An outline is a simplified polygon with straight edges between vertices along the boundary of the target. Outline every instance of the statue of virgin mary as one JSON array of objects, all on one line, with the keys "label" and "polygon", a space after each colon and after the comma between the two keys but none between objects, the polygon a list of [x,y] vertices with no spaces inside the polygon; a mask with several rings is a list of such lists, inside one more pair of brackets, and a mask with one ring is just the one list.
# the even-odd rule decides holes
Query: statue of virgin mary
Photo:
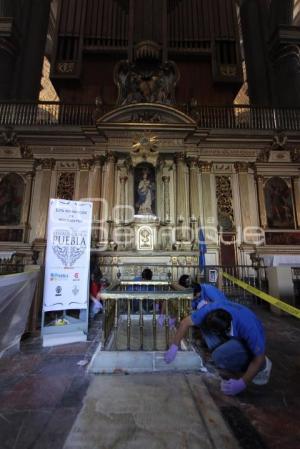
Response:
[{"label": "statue of virgin mary", "polygon": [[149,174],[149,169],[143,169],[142,176],[138,184],[137,189],[137,213],[141,215],[152,215],[155,213],[152,209],[152,205],[155,195],[155,188],[154,184],[151,180]]}]

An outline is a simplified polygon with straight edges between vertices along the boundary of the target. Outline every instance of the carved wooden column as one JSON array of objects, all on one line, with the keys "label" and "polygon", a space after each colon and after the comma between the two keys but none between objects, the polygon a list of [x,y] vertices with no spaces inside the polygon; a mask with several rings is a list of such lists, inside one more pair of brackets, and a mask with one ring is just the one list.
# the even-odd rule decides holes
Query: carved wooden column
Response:
[{"label": "carved wooden column", "polygon": [[263,176],[257,174],[256,178],[258,194],[259,207],[260,223],[260,224],[263,229],[267,228],[267,218],[265,201],[264,188],[264,180]]},{"label": "carved wooden column", "polygon": [[178,227],[177,232],[177,239],[180,240],[184,240],[184,241],[188,239],[187,230],[189,213],[188,194],[188,186],[186,180],[186,170],[185,155],[182,153],[176,157],[176,223]]},{"label": "carved wooden column", "polygon": [[299,228],[300,226],[300,178],[299,176],[295,176],[291,179],[293,179],[293,184],[294,200],[296,216],[297,227]]}]

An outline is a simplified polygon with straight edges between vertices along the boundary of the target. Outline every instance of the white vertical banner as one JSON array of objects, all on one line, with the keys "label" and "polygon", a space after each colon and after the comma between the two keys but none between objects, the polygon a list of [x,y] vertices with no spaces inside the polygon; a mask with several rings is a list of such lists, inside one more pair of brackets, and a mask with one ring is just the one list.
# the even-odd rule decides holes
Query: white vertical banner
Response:
[{"label": "white vertical banner", "polygon": [[88,305],[88,292],[90,253],[91,232],[92,218],[92,202],[71,201],[55,199],[50,199],[48,215],[47,242],[44,285],[43,312],[71,309],[86,309]]}]

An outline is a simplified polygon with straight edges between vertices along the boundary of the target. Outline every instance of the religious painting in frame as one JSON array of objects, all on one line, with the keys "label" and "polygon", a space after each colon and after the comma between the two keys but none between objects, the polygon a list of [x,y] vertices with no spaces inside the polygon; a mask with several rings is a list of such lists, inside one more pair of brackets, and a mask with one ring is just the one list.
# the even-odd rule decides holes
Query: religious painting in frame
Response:
[{"label": "religious painting in frame", "polygon": [[21,221],[21,217],[22,207],[25,185],[22,177],[14,173],[9,173],[3,177],[0,183],[0,225],[18,225]]},{"label": "religious painting in frame", "polygon": [[292,192],[285,180],[279,177],[273,177],[268,180],[265,185],[264,191],[265,195],[265,199],[267,218],[268,227],[272,229],[293,229],[295,226],[294,218],[293,205]]}]

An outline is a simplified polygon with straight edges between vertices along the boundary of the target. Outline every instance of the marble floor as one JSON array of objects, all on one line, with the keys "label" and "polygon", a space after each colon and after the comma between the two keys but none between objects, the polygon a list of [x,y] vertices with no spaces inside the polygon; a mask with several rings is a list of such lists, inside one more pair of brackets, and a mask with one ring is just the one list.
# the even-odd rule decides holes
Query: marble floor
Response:
[{"label": "marble floor", "polygon": [[[0,449],[61,449],[70,443],[77,421],[83,412],[87,398],[91,398],[91,392],[95,391],[95,382],[101,382],[101,376],[95,376],[87,372],[87,364],[99,344],[99,330],[101,326],[101,315],[93,320],[87,342],[42,349],[40,338],[23,340],[20,353],[0,361]],[[220,376],[210,364],[208,354],[202,353],[207,362],[208,374],[197,373],[199,383],[205,386],[221,414],[238,441],[241,449],[300,449],[300,376],[300,321],[291,317],[278,317],[264,308],[256,309],[266,327],[268,343],[268,354],[273,362],[273,370],[270,382],[267,386],[261,387],[251,385],[245,392],[234,398],[224,396],[219,390]],[[181,395],[177,396],[178,404],[182,401],[189,403],[191,390],[183,388]],[[152,381],[160,376],[162,385],[168,385],[166,378],[170,379],[170,374],[151,374]],[[188,381],[190,374],[173,373],[174,379],[181,384],[183,376]],[[128,382],[136,375],[119,374],[110,376],[118,376]],[[148,375],[139,374],[139,383],[149,383]],[[169,431],[171,426],[164,414],[160,414],[161,424],[166,420]],[[177,448],[186,448],[186,442],[177,444]],[[162,447],[168,448],[167,441]]]}]

